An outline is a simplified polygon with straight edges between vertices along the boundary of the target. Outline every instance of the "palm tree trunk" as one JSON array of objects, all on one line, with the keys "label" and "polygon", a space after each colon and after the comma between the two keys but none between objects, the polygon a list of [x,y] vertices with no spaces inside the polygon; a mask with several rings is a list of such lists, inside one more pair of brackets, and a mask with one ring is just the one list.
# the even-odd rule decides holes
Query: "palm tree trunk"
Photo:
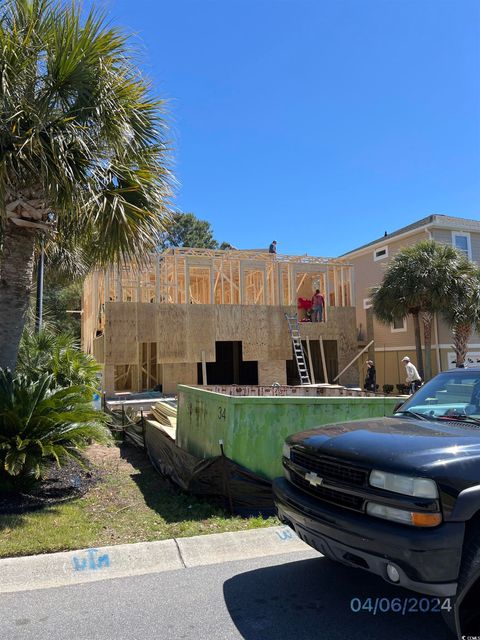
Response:
[{"label": "palm tree trunk", "polygon": [[23,329],[31,291],[34,261],[34,254],[35,230],[18,226],[8,221],[4,225],[3,234],[3,245],[0,257],[0,367],[8,367],[13,371],[16,365],[19,344]]},{"label": "palm tree trunk", "polygon": [[412,312],[413,321],[414,325],[415,345],[416,350],[417,368],[422,379],[424,379],[423,352],[422,351],[421,338],[419,316],[419,312]]},{"label": "palm tree trunk", "polygon": [[425,349],[425,380],[429,380],[432,376],[432,328],[433,314],[428,311],[422,311],[423,335],[423,345]]},{"label": "palm tree trunk", "polygon": [[467,323],[463,324],[458,324],[453,327],[453,345],[456,355],[456,367],[462,367],[464,364],[468,348],[468,344],[472,331],[472,325]]}]

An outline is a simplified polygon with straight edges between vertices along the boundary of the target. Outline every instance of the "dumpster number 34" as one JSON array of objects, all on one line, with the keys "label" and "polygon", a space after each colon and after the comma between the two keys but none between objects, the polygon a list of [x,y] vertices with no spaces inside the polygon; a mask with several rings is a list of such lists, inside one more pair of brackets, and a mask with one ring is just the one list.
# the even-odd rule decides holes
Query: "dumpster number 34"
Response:
[{"label": "dumpster number 34", "polygon": [[221,420],[225,420],[226,418],[226,408],[224,407],[218,407],[218,419]]}]

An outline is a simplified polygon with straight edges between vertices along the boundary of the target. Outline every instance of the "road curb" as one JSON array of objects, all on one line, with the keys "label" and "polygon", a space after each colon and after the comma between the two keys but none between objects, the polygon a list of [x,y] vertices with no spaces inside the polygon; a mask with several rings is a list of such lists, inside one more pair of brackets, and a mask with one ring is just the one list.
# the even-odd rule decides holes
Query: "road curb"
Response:
[{"label": "road curb", "polygon": [[271,527],[265,528],[143,543],[129,544],[15,558],[0,559],[0,593],[6,593],[56,587],[122,577],[182,569],[237,560],[302,551],[310,549],[287,527]]}]

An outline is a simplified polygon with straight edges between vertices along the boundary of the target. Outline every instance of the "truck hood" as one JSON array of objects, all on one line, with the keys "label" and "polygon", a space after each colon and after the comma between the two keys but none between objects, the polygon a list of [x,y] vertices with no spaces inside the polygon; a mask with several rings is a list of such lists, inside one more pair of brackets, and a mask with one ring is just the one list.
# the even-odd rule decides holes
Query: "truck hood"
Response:
[{"label": "truck hood", "polygon": [[332,456],[364,467],[403,471],[413,470],[417,476],[421,470],[427,472],[432,476],[445,474],[446,467],[470,460],[480,458],[480,427],[470,426],[457,422],[453,424],[396,417],[381,418],[328,425],[296,434],[286,439],[290,445],[298,445],[318,455]]}]

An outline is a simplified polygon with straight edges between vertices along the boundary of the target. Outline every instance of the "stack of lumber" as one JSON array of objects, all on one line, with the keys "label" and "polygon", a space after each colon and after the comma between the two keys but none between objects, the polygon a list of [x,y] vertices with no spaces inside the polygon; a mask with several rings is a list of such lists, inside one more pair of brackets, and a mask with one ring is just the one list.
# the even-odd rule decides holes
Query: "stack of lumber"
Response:
[{"label": "stack of lumber", "polygon": [[154,404],[151,409],[152,414],[157,422],[164,426],[176,429],[177,419],[177,403],[173,400],[162,400]]}]

